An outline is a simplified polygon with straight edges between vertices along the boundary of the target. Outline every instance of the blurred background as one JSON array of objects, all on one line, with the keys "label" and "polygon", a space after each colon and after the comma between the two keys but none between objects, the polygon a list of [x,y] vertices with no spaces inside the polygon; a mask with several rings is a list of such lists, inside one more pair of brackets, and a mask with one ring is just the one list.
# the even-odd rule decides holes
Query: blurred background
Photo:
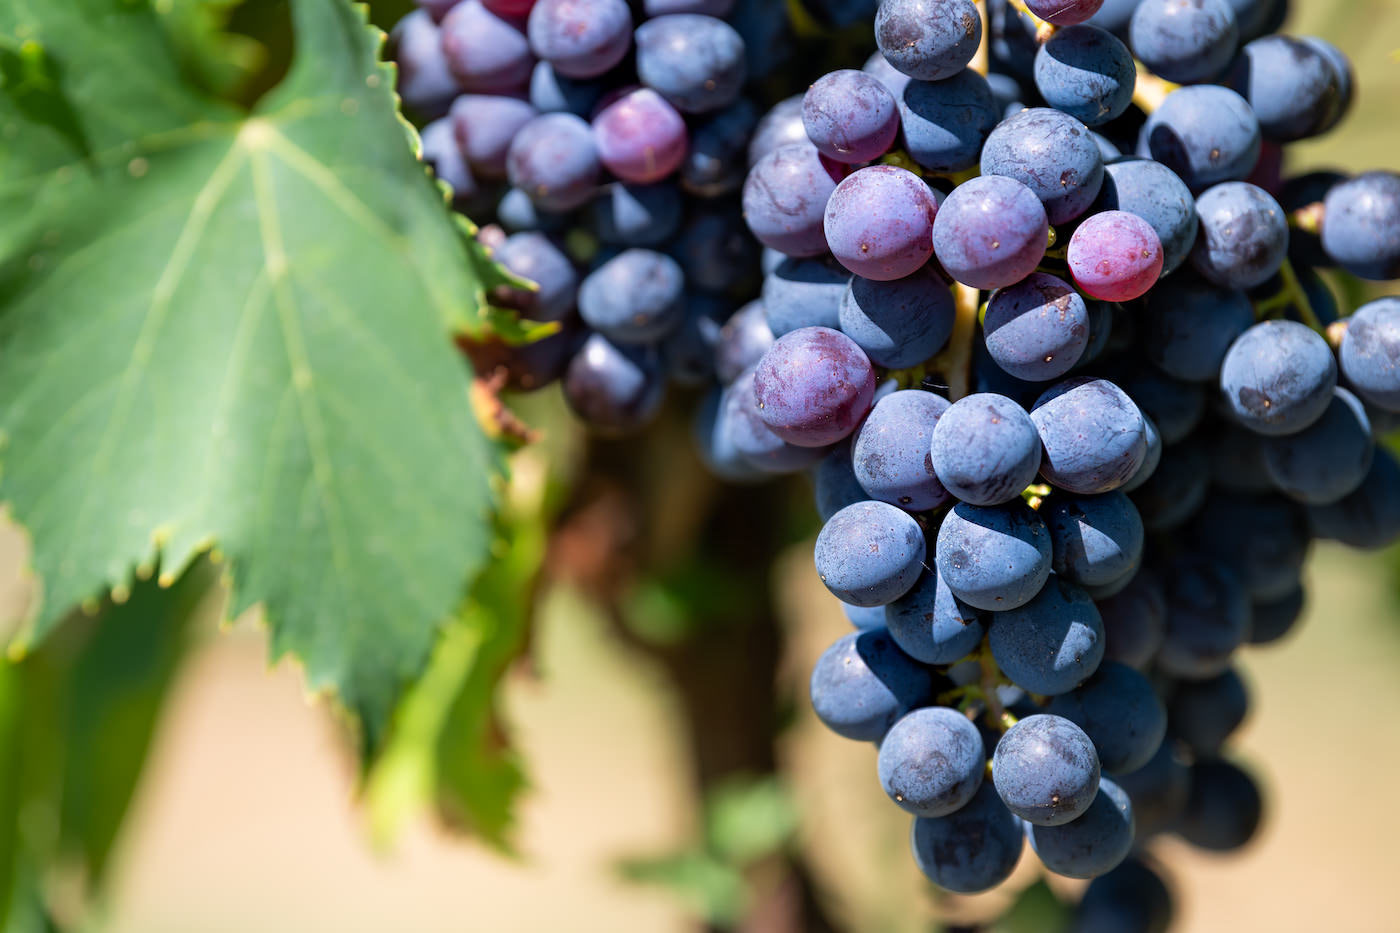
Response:
[{"label": "blurred background", "polygon": [[[531,665],[506,679],[504,709],[531,776],[513,856],[505,856],[423,821],[388,846],[374,846],[357,798],[355,762],[324,703],[306,695],[294,665],[267,666],[265,637],[253,616],[218,631],[218,607],[209,607],[195,653],[181,671],[156,733],[149,764],[113,856],[110,898],[96,928],[114,933],[337,931],[682,931],[696,928],[697,908],[725,902],[731,878],[683,857],[704,829],[682,700],[666,667],[630,642],[578,586],[558,581],[541,594]],[[1242,856],[1215,858],[1167,841],[1158,848],[1179,901],[1178,929],[1192,933],[1229,930],[1395,929],[1391,889],[1400,811],[1389,804],[1400,763],[1400,736],[1385,712],[1400,705],[1400,611],[1393,554],[1364,555],[1326,546],[1315,549],[1308,574],[1309,609],[1298,633],[1280,645],[1247,651],[1242,658],[1254,702],[1238,748],[1267,789],[1266,830]],[[735,811],[740,824],[762,824],[789,841],[809,868],[811,893],[841,928],[862,931],[931,930],[937,918],[987,918],[1037,877],[1028,857],[1008,890],[982,899],[936,899],[906,854],[907,820],[887,802],[876,781],[874,749],[841,740],[819,727],[805,702],[805,675],[818,654],[849,626],[812,571],[810,539],[792,545],[770,571],[782,641],[778,695],[794,699],[777,755],[789,792],[773,799],[749,796]],[[1392,0],[1299,0],[1289,31],[1326,37],[1350,54],[1359,74],[1359,102],[1350,119],[1330,137],[1293,147],[1289,169],[1395,167],[1400,144],[1400,3]],[[0,606],[7,618],[27,597],[22,536],[7,526],[0,535]],[[643,885],[626,879],[641,874],[672,883]]]}]

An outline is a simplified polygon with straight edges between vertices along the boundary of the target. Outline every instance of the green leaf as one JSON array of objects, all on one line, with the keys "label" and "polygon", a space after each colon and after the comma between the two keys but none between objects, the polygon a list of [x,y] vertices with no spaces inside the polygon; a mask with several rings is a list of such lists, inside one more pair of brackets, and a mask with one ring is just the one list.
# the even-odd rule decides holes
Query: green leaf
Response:
[{"label": "green leaf", "polygon": [[1069,930],[1072,919],[1072,911],[1069,905],[1060,900],[1044,881],[1037,881],[1020,892],[1015,901],[993,926],[994,933],[1064,933]]},{"label": "green leaf", "polygon": [[38,651],[19,662],[0,665],[0,878],[0,928],[29,929],[42,914],[43,873],[59,865],[77,865],[90,890],[100,889],[111,849],[138,782],[163,703],[186,648],[192,620],[219,613],[221,597],[214,566],[201,559],[167,589],[151,579],[138,581],[124,604],[106,603],[97,617],[74,615]]},{"label": "green leaf", "polygon": [[798,826],[797,812],[786,786],[773,775],[757,779],[736,779],[725,782],[712,791],[705,809],[707,840],[710,848],[729,863],[742,866],[782,850],[792,838]]},{"label": "green leaf", "polygon": [[739,869],[706,853],[700,852],[687,852],[674,855],[626,860],[618,866],[624,879],[640,884],[654,885],[665,889],[681,899],[694,911],[713,926],[728,927],[741,917],[748,897],[747,883]]},{"label": "green leaf", "polygon": [[435,650],[427,672],[407,694],[394,719],[388,743],[369,773],[365,793],[373,835],[381,844],[390,840],[410,817],[433,809],[452,823],[471,827],[487,842],[510,853],[515,799],[526,784],[523,770],[495,713],[495,695],[505,670],[524,650],[548,543],[549,522],[559,502],[549,482],[547,461],[536,451],[524,451],[512,459],[511,480],[498,512],[492,572],[482,576]]},{"label": "green leaf", "polygon": [[0,495],[30,534],[43,598],[23,641],[40,640],[74,604],[92,605],[110,587],[121,593],[136,569],[163,565],[166,582],[205,548],[228,562],[234,614],[260,603],[268,620],[272,654],[300,657],[312,687],[336,690],[374,748],[405,685],[423,671],[438,635],[487,555],[492,480],[500,456],[471,415],[468,367],[451,345],[449,333],[482,326],[481,289],[460,231],[414,153],[391,91],[392,71],[375,60],[382,36],[345,0],[294,0],[296,56],[287,78],[247,114],[186,85],[168,33],[148,5],[127,0],[47,0],[0,6],[0,35],[17,36],[40,51],[37,82],[0,87],[0,209],[8,219],[0,241],[0,401],[0,431],[5,443]]}]

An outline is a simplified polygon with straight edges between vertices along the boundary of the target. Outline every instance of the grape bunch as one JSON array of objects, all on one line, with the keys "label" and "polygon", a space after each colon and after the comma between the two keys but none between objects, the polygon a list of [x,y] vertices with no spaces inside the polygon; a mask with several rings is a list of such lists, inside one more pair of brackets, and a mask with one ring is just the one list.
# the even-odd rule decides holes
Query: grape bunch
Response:
[{"label": "grape bunch", "polygon": [[1256,782],[1228,747],[1250,704],[1237,650],[1283,640],[1303,611],[1302,571],[1314,539],[1374,550],[1400,538],[1400,463],[1377,439],[1400,426],[1400,297],[1378,297],[1348,315],[1337,294],[1400,277],[1400,174],[1286,171],[1286,146],[1336,128],[1351,106],[1355,79],[1346,56],[1323,39],[1282,35],[1288,0],[905,0],[806,2],[806,15],[847,31],[817,54],[782,57],[802,36],[775,16],[786,4],[713,0],[464,0],[424,4],[395,30],[403,101],[424,117],[423,153],[493,249],[499,262],[539,288],[501,291],[494,300],[561,329],[533,345],[473,344],[478,367],[502,369],[521,390],[560,382],[566,401],[592,429],[615,434],[639,430],[659,412],[666,380],[705,391],[694,425],[701,456],[716,475],[739,484],[807,472],[823,524],[815,546],[815,569],[855,626],[817,662],[810,697],[819,718],[839,735],[876,744],[879,784],[912,818],[912,856],[934,884],[957,893],[987,890],[1007,879],[1028,844],[1048,871],[1092,881],[1078,909],[1083,930],[1163,929],[1172,901],[1145,845],[1167,832],[1213,852],[1239,849],[1257,833],[1264,805]]},{"label": "grape bunch", "polygon": [[422,118],[422,157],[451,189],[454,207],[482,225],[481,240],[508,271],[537,285],[537,290],[498,288],[492,302],[558,330],[542,340],[520,346],[489,339],[463,342],[481,372],[499,372],[513,390],[536,390],[559,381],[572,411],[590,427],[603,434],[629,434],[657,417],[668,382],[695,387],[710,382],[721,324],[759,289],[758,250],[743,222],[738,196],[747,168],[747,149],[761,110],[744,92],[749,76],[761,77],[773,63],[750,49],[750,41],[763,43],[783,20],[781,3],[737,4],[727,0],[464,0],[420,3],[395,29],[390,43],[399,67],[398,91],[409,113]]},{"label": "grape bunch", "polygon": [[934,883],[953,892],[983,892],[1008,878],[1028,844],[1050,872],[1096,881],[1080,910],[1089,929],[1158,929],[1171,902],[1141,847],[1167,831],[1209,850],[1236,850],[1257,832],[1263,804],[1256,782],[1227,749],[1249,706],[1235,652],[1285,637],[1303,609],[1302,568],[1314,538],[1374,549],[1400,537],[1398,463],[1376,440],[1400,414],[1400,298],[1380,298],[1343,319],[1327,276],[1382,280],[1400,277],[1400,178],[1392,173],[1283,175],[1283,146],[1334,128],[1352,101],[1352,72],[1343,54],[1319,39],[1278,35],[1283,3],[1215,0],[988,3],[986,24],[966,0],[883,0],[873,23],[878,56],[817,78],[801,100],[802,128],[753,164],[742,194],[749,230],[771,251],[760,301],[724,326],[717,373],[729,381],[701,420],[707,457],[722,474],[740,479],[810,468],[823,524],[814,555],[820,580],[844,605],[855,629],[824,653],[810,679],[816,715],[838,735],[876,744],[878,782],[912,818],[912,856]]}]

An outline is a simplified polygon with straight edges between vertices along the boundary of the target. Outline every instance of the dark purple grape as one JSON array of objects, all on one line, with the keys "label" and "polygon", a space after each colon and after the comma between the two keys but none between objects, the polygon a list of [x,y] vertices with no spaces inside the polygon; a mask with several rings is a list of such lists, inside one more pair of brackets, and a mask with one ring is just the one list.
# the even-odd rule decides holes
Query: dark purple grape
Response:
[{"label": "dark purple grape", "polygon": [[834,329],[816,327],[797,330],[778,338],[759,362],[754,383],[762,419],[782,438],[800,447],[824,447],[850,435],[870,409],[875,392],[875,374],[867,357],[852,340]]}]

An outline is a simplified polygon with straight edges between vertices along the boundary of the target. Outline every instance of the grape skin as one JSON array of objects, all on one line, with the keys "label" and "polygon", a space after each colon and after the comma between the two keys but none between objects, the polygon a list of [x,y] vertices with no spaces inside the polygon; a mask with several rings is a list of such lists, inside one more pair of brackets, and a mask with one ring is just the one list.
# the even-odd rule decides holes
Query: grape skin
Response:
[{"label": "grape skin", "polygon": [[1337,366],[1331,350],[1322,338],[1304,325],[1289,321],[1274,320],[1257,323],[1237,339],[1228,352],[1222,365],[1220,387],[1231,412],[1242,425],[1257,433],[1276,436],[1297,433],[1319,419],[1331,403],[1337,380]]},{"label": "grape skin", "polygon": [[838,599],[856,606],[886,605],[908,592],[917,581],[926,555],[923,531],[916,521],[904,511],[884,502],[866,501],[847,506],[827,521],[817,539],[815,561],[820,578]]},{"label": "grape skin", "polygon": [[1085,586],[1103,586],[1136,569],[1141,562],[1144,546],[1144,532],[1141,519],[1131,500],[1119,491],[1096,496],[1074,496],[1052,495],[1040,509],[1052,539],[1053,571],[1067,579]]},{"label": "grape skin", "polygon": [[648,88],[638,88],[619,97],[607,105],[593,120],[592,125],[600,160],[607,169],[622,180],[644,185],[658,182],[675,172],[684,161],[688,140],[686,125],[680,115],[658,94]]},{"label": "grape skin", "polygon": [[600,76],[622,61],[632,43],[632,18],[625,0],[537,0],[529,15],[527,27],[530,48],[538,58],[550,62],[556,72],[567,78],[585,79]]},{"label": "grape skin", "polygon": [[1032,824],[1044,826],[1062,825],[1079,817],[1088,809],[1099,790],[1100,762],[1094,743],[1078,725],[1060,715],[1038,714],[1022,719],[1008,729],[996,745],[992,763],[994,785],[1002,801],[1012,813]]},{"label": "grape skin", "polygon": [[1119,39],[1103,29],[1085,24],[1060,29],[1040,47],[1035,59],[1034,74],[1037,89],[1050,106],[1079,120],[1089,127],[1099,126],[1120,117],[1132,102],[1136,77],[1136,68],[1129,50]]},{"label": "grape skin", "polygon": [[1340,348],[1340,367],[1349,385],[1368,402],[1387,411],[1400,411],[1400,366],[1395,365],[1400,356],[1400,298],[1383,298],[1363,306],[1350,317]]},{"label": "grape skin", "polygon": [[1068,692],[1094,672],[1101,662],[1105,650],[1102,620],[1093,602],[1083,589],[1052,574],[1037,596],[1020,607],[997,612],[991,622],[988,635],[990,648],[997,664],[1013,683],[1029,692],[1051,696]]},{"label": "grape skin", "polygon": [[1297,434],[1269,438],[1264,447],[1264,462],[1269,476],[1280,490],[1293,499],[1311,505],[1325,505],[1338,501],[1358,488],[1368,474],[1375,449],[1369,420],[1360,401],[1346,389],[1337,388],[1326,410],[1319,419]]},{"label": "grape skin", "polygon": [[1131,772],[1147,764],[1157,752],[1167,733],[1168,715],[1151,682],[1142,674],[1130,667],[1116,662],[1105,662],[1081,685],[1068,693],[1055,697],[1047,708],[1048,712],[1071,721],[1083,730],[1097,750],[1102,768],[1109,773]]},{"label": "grape skin", "polygon": [[1007,118],[992,131],[983,148],[980,163],[983,176],[1007,176],[1024,184],[1043,202],[1049,223],[1059,225],[1081,216],[1095,200],[1103,183],[1104,168],[1102,156],[1087,127],[1072,116],[1047,108],[1029,108]]},{"label": "grape skin", "polygon": [[1322,229],[1322,246],[1332,260],[1361,278],[1379,281],[1400,278],[1400,174],[1378,171],[1365,173],[1335,186],[1327,193]]},{"label": "grape skin", "polygon": [[1131,851],[1135,833],[1133,811],[1129,796],[1114,782],[1106,777],[1101,779],[1098,794],[1086,812],[1074,822],[1055,826],[1040,826],[1026,823],[1026,834],[1033,850],[1050,871],[1070,878],[1091,879],[1106,873],[1121,864]]},{"label": "grape skin", "polygon": [[1164,256],[1160,241],[1152,225],[1137,215],[1121,211],[1104,211],[1088,218],[1075,230],[1068,248],[1068,263],[1075,282],[1087,295],[1107,301],[1131,301],[1147,293],[1157,281],[1163,268]]},{"label": "grape skin", "polygon": [[948,816],[968,804],[982,784],[986,759],[982,739],[974,725],[963,715],[949,708],[921,708],[908,713],[892,726],[880,744],[877,767],[880,782],[888,796],[900,807],[915,816],[933,818]]},{"label": "grape skin", "polygon": [[1262,820],[1263,801],[1257,786],[1249,774],[1230,762],[1219,759],[1197,761],[1192,767],[1189,796],[1180,818],[1178,830],[1183,837],[1197,847],[1216,852],[1232,851],[1241,848],[1255,836]]},{"label": "grape skin", "polygon": [[985,175],[960,184],[939,207],[933,229],[933,246],[939,262],[956,281],[975,288],[991,289],[1012,285],[1034,272],[1044,255],[1048,240],[1048,220],[1043,206],[1033,191],[1014,179]]},{"label": "grape skin", "polygon": [[846,269],[865,278],[889,282],[911,275],[926,263],[933,253],[932,229],[938,208],[930,189],[919,177],[908,171],[894,166],[878,165],[857,170],[839,183],[826,204],[824,219],[825,238],[832,253]]},{"label": "grape skin", "polygon": [[1197,236],[1198,224],[1194,199],[1190,190],[1175,172],[1158,162],[1147,159],[1132,158],[1106,165],[1103,185],[1092,209],[1094,213],[1110,210],[1126,211],[1147,220],[1157,234],[1163,250],[1163,276],[1170,275],[1186,261]]},{"label": "grape skin", "polygon": [[637,74],[642,83],[656,90],[679,110],[689,114],[709,113],[727,107],[738,97],[748,74],[744,39],[728,23],[714,17],[695,14],[672,14],[649,19],[635,30]]},{"label": "grape skin", "polygon": [[877,45],[891,66],[912,78],[933,81],[951,77],[971,61],[981,40],[981,17],[971,0],[882,0],[874,21],[874,32]]},{"label": "grape skin", "polygon": [[945,517],[937,535],[935,557],[938,573],[955,595],[973,607],[1000,613],[1023,606],[1034,598],[1049,577],[1051,562],[1051,541],[1043,520],[1033,511],[1019,503],[995,507],[980,507],[958,502]]},{"label": "grape skin", "polygon": [[926,268],[907,277],[885,282],[854,276],[849,278],[841,297],[837,318],[839,329],[857,343],[875,365],[890,369],[910,367],[929,359],[947,343],[954,327],[955,309],[952,294],[943,281]]},{"label": "grape skin", "polygon": [[1166,598],[1160,583],[1154,574],[1140,571],[1122,590],[1112,596],[1095,600],[1104,625],[1105,635],[1105,661],[1119,662],[1140,670],[1147,669],[1165,636]]},{"label": "grape skin", "polygon": [[988,300],[983,322],[983,333],[987,351],[1000,367],[1016,378],[1028,381],[1048,381],[1065,375],[1078,363],[1089,343],[1089,314],[1085,301],[1071,286],[1053,275],[1035,272],[1016,284],[995,291]]},{"label": "grape skin", "polygon": [[655,418],[663,401],[664,385],[654,351],[649,348],[622,347],[609,341],[600,333],[588,338],[571,360],[563,377],[564,396],[571,408],[594,429],[605,434],[622,435],[634,432]]},{"label": "grape skin", "polygon": [[1000,122],[1004,108],[999,105],[986,78],[974,71],[966,69],[946,79],[932,82],[906,79],[897,98],[900,129],[903,133],[904,149],[915,162],[930,172],[951,173],[965,170],[977,165],[983,145],[996,125]]},{"label": "grape skin", "polygon": [[743,213],[750,230],[760,242],[793,257],[821,256],[828,249],[824,228],[824,219],[827,203],[843,173],[820,155],[817,149],[804,139],[802,143],[780,146],[759,159],[750,171],[743,188]]},{"label": "grape skin", "polygon": [[839,162],[857,164],[874,160],[888,151],[899,131],[899,114],[894,97],[877,79],[860,71],[845,69],[828,73],[812,84],[803,98],[803,121],[808,137],[823,154]]},{"label": "grape skin", "polygon": [[1175,83],[1189,84],[1213,80],[1227,68],[1234,57],[1239,39],[1239,32],[1233,10],[1225,0],[1142,0],[1133,15],[1130,27],[1130,43],[1136,56],[1157,75]]},{"label": "grape skin", "polygon": [[975,506],[996,506],[1015,501],[1034,480],[1041,462],[1041,446],[1039,436],[1028,414],[1010,398],[990,393],[977,393],[963,398],[944,411],[933,429],[929,454],[931,467],[947,490],[962,501]]},{"label": "grape skin", "polygon": [[876,378],[868,359],[849,337],[827,328],[809,326],[779,337],[759,361],[754,386],[765,423],[784,439],[799,446],[824,447],[849,435],[873,405]]},{"label": "grape skin", "polygon": [[1192,191],[1200,191],[1218,182],[1247,179],[1258,161],[1263,142],[1258,120],[1246,101],[1235,92],[1220,86],[1192,86],[1176,90],[1149,116],[1140,133],[1137,155],[1159,161],[1177,174]]},{"label": "grape skin", "polygon": [[775,270],[764,278],[762,296],[767,322],[773,334],[779,337],[798,329],[815,326],[838,329],[840,325],[840,306],[851,279],[848,272],[828,260],[788,258],[782,261]]},{"label": "grape skin", "polygon": [[525,191],[537,206],[548,211],[567,211],[581,206],[593,197],[601,169],[593,134],[588,124],[572,114],[552,113],[539,116],[529,122],[517,133],[508,150],[507,173],[511,185]]},{"label": "grape skin", "polygon": [[938,665],[956,663],[977,648],[985,632],[978,611],[965,604],[955,596],[935,570],[926,571],[910,591],[883,608],[883,623],[902,650],[911,657],[925,664]]},{"label": "grape skin", "polygon": [[1024,844],[1020,821],[1007,809],[989,783],[984,781],[971,801],[961,809],[945,817],[933,819],[916,817],[911,828],[911,847],[916,864],[932,882],[945,890],[967,894],[988,890],[1009,878],[1019,860]]},{"label": "grape skin", "polygon": [[1053,485],[1070,492],[1087,495],[1111,491],[1125,484],[1141,466],[1146,454],[1146,432],[1141,413],[1130,397],[1114,384],[1103,379],[1077,378],[1060,384],[1043,393],[1033,406],[1030,416],[1041,437],[1044,451],[1040,473]]},{"label": "grape skin", "polygon": [[629,249],[619,254],[590,273],[581,284],[578,295],[579,312],[585,322],[615,342],[630,344],[652,344],[679,326],[684,313],[683,298],[684,277],[679,265],[666,254],[644,249]]},{"label": "grape skin", "polygon": [[1212,187],[1200,195],[1196,203],[1200,232],[1190,258],[1195,269],[1208,280],[1223,288],[1247,289],[1261,284],[1277,273],[1287,254],[1289,235],[1287,220],[1280,206],[1269,194],[1256,186],[1243,182],[1229,182]]},{"label": "grape skin", "polygon": [[933,470],[928,454],[930,439],[941,416],[950,405],[943,397],[919,390],[904,390],[891,393],[876,404],[856,433],[852,450],[852,458],[855,475],[870,498],[889,503],[912,512],[928,511],[948,501],[949,496]]},{"label": "grape skin", "polygon": [[534,62],[529,41],[513,23],[491,12],[478,0],[463,0],[446,13],[441,23],[441,43],[447,66],[463,90],[482,93],[512,92],[523,88],[529,79]]},{"label": "grape skin", "polygon": [[813,708],[821,722],[838,735],[858,741],[880,741],[892,725],[913,708],[924,705],[932,688],[932,679],[927,669],[906,657],[882,629],[850,632],[828,648],[815,665],[810,680],[810,694]]}]

